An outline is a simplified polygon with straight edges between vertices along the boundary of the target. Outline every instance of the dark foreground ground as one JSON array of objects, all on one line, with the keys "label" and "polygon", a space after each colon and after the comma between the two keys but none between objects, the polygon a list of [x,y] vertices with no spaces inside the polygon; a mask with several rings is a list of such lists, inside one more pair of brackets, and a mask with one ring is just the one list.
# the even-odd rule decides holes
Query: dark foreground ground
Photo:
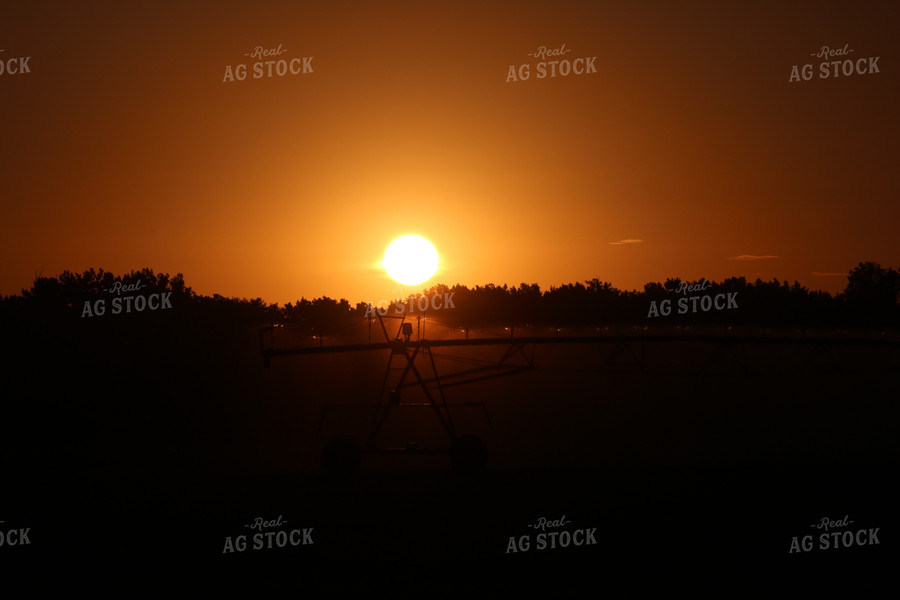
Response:
[{"label": "dark foreground ground", "polygon": [[[728,598],[747,588],[776,589],[785,580],[816,588],[836,580],[871,583],[893,578],[900,557],[897,348],[865,345],[810,355],[810,348],[780,344],[753,345],[710,363],[719,346],[687,342],[634,348],[644,367],[607,362],[615,347],[539,348],[534,372],[447,389],[448,401],[484,402],[490,420],[478,409],[455,409],[457,431],[481,436],[490,454],[484,474],[465,478],[450,470],[447,456],[364,456],[358,472],[338,477],[321,470],[322,445],[339,433],[365,442],[372,416],[365,407],[323,411],[326,406],[374,401],[387,359],[386,353],[286,358],[264,369],[252,332],[205,347],[160,349],[146,342],[93,352],[55,351],[36,361],[22,359],[9,372],[9,395],[4,405],[3,484],[0,490],[0,557],[5,581],[62,591],[103,591],[125,598],[147,589],[176,596],[191,588],[206,597],[223,587],[230,598],[238,585],[252,588],[251,598],[282,595],[318,597],[338,592],[503,597],[541,587],[558,597],[621,596],[621,590],[701,591]],[[395,412],[378,441],[388,445],[442,446],[448,441],[428,409]],[[437,358],[442,374],[457,369],[453,357]],[[466,351],[466,360],[491,359],[490,350]]]},{"label": "dark foreground ground", "polygon": [[[491,471],[479,481],[462,483],[449,471],[358,475],[342,481],[319,477],[231,477],[196,479],[156,490],[115,489],[58,503],[53,498],[7,498],[6,527],[29,527],[29,546],[3,548],[5,567],[16,565],[26,573],[60,574],[60,579],[27,576],[37,587],[135,592],[143,590],[214,589],[230,583],[290,591],[500,591],[540,585],[569,592],[582,588],[612,590],[625,584],[629,589],[708,590],[716,588],[736,592],[747,587],[778,585],[785,579],[813,584],[836,580],[890,581],[899,562],[896,469],[871,466],[862,467],[785,469],[763,468],[709,469],[667,468]],[[825,530],[820,527],[823,518],[841,522]],[[258,516],[270,525],[252,529]],[[555,524],[535,530],[542,518]],[[248,539],[244,551],[237,539],[243,534]]]}]

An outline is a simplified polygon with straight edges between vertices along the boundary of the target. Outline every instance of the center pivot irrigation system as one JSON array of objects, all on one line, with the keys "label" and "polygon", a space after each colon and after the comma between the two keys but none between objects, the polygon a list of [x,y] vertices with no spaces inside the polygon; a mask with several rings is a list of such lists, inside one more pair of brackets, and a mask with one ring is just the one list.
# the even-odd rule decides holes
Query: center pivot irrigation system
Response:
[{"label": "center pivot irrigation system", "polygon": [[[501,338],[441,340],[418,339],[412,342],[413,324],[406,321],[407,315],[383,315],[376,313],[377,321],[385,337],[386,342],[330,346],[318,346],[282,349],[275,348],[272,335],[267,348],[265,334],[280,326],[269,326],[260,330],[260,346],[265,366],[269,366],[272,358],[278,356],[366,351],[390,351],[381,386],[375,403],[327,404],[323,409],[319,425],[320,432],[326,415],[329,411],[347,408],[375,408],[365,447],[360,447],[354,439],[346,436],[337,437],[326,445],[323,458],[325,469],[336,472],[352,472],[358,467],[362,453],[399,454],[449,454],[452,467],[459,473],[473,473],[483,470],[487,461],[487,450],[481,439],[473,434],[459,435],[450,410],[460,408],[481,408],[489,427],[493,427],[484,402],[447,402],[445,390],[451,387],[510,375],[533,369],[535,347],[533,338]],[[379,445],[379,436],[392,410],[413,407],[430,408],[449,439],[449,447],[422,448],[412,441],[404,447],[387,447]],[[496,362],[443,375],[438,372],[433,347],[504,345],[508,348]],[[409,388],[420,388],[426,400],[408,398],[402,392]],[[389,332],[385,319],[400,320],[394,336]],[[423,365],[430,366],[430,372],[422,369]]]},{"label": "center pivot irrigation system", "polygon": [[[386,342],[326,346],[320,345],[289,348],[276,348],[273,334],[281,325],[264,326],[259,333],[259,343],[265,366],[270,366],[272,358],[284,356],[369,351],[390,351],[381,386],[375,403],[331,403],[324,406],[319,424],[319,433],[328,411],[350,408],[370,408],[374,411],[366,443],[362,447],[350,436],[338,436],[326,444],[323,455],[324,466],[329,472],[350,473],[358,469],[362,454],[449,454],[451,466],[460,474],[478,473],[485,468],[488,455],[486,446],[478,436],[471,434],[459,435],[450,410],[462,407],[482,409],[489,428],[494,428],[484,402],[447,402],[446,388],[512,375],[535,369],[535,349],[538,344],[562,344],[613,345],[613,350],[603,362],[590,370],[597,373],[605,367],[630,367],[640,373],[647,373],[644,344],[658,342],[699,342],[713,345],[714,350],[703,360],[700,372],[721,372],[722,367],[735,374],[749,374],[746,348],[748,344],[775,344],[798,345],[808,348],[806,360],[797,366],[799,370],[818,367],[840,372],[844,366],[839,349],[849,345],[876,345],[900,348],[900,341],[887,339],[883,336],[850,338],[845,331],[836,336],[810,336],[804,331],[799,335],[771,335],[764,329],[762,335],[736,336],[728,326],[724,335],[688,335],[688,328],[678,328],[676,333],[647,335],[645,327],[634,327],[635,333],[622,335],[580,336],[538,336],[513,337],[511,328],[509,337],[468,338],[468,329],[465,339],[411,340],[414,325],[406,320],[407,315],[383,315],[377,313],[369,322],[370,329],[376,317]],[[422,448],[412,441],[404,447],[379,446],[379,436],[389,415],[396,409],[414,407],[431,409],[449,440],[449,446],[437,448]],[[433,348],[470,346],[504,346],[505,350],[497,361],[469,360],[483,365],[439,375]],[[417,387],[424,393],[425,401],[405,399],[403,390]],[[384,319],[399,319],[399,326],[392,336]],[[422,370],[422,366],[430,366],[430,373]]]}]

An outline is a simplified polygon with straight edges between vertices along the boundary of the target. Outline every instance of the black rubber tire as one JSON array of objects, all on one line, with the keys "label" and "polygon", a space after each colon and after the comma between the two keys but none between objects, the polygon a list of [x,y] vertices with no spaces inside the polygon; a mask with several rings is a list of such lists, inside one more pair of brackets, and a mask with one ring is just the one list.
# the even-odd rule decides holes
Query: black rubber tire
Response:
[{"label": "black rubber tire", "polygon": [[361,450],[356,440],[348,436],[337,436],[326,444],[323,450],[322,459],[323,466],[328,473],[339,475],[348,475],[356,472],[359,467],[361,460]]},{"label": "black rubber tire", "polygon": [[479,475],[484,472],[487,463],[488,455],[486,446],[478,436],[470,434],[457,437],[451,444],[450,449],[450,458],[451,466],[456,473],[463,476],[474,476]]}]

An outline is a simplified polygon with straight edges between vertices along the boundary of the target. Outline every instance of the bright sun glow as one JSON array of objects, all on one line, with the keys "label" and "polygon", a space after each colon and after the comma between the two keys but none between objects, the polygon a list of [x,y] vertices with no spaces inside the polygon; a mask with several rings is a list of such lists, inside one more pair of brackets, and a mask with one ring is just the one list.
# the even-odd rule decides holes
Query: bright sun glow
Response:
[{"label": "bright sun glow", "polygon": [[399,283],[406,285],[416,285],[424,282],[433,276],[437,269],[439,260],[437,252],[432,244],[424,238],[414,235],[407,235],[394,240],[386,250],[382,265],[393,279]]}]

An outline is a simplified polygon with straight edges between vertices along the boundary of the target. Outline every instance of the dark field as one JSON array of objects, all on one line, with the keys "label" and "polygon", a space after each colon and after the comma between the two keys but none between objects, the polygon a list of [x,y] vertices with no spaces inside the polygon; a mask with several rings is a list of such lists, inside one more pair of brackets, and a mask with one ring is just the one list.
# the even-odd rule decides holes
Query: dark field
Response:
[{"label": "dark field", "polygon": [[[30,546],[0,548],[8,564],[66,568],[86,573],[101,564],[132,581],[164,585],[168,574],[187,567],[196,582],[206,570],[289,589],[368,590],[374,584],[396,590],[501,590],[543,583],[563,588],[617,581],[689,590],[722,577],[731,582],[834,574],[887,575],[897,560],[898,373],[900,350],[897,345],[816,345],[779,342],[731,344],[685,341],[631,343],[608,365],[617,344],[536,345],[533,371],[444,389],[448,402],[485,403],[450,409],[457,432],[478,434],[490,453],[484,473],[467,477],[452,471],[448,455],[363,455],[358,471],[341,477],[322,470],[321,448],[336,435],[349,435],[365,446],[380,385],[389,351],[277,357],[264,368],[255,327],[204,337],[161,331],[108,339],[87,337],[77,352],[38,345],[22,355],[10,373],[12,394],[4,400],[12,434],[4,437],[3,527],[30,527]],[[450,441],[430,407],[394,407],[377,441],[382,446],[446,448]],[[501,357],[504,347],[435,348],[437,370],[443,375]],[[812,524],[843,519],[824,549]],[[628,572],[657,573],[670,570],[680,573],[677,580],[629,579]],[[793,537],[814,536],[810,550],[791,552]],[[292,545],[288,534],[304,527],[313,543]],[[580,535],[553,548],[549,533]],[[462,333],[432,329],[428,338],[462,337]],[[407,389],[402,401],[425,399],[417,388]],[[233,547],[238,535],[249,536],[245,551]],[[844,545],[843,532],[866,531]],[[262,533],[262,548],[253,549],[254,533]],[[275,341],[283,347],[292,343],[288,335]],[[543,517],[546,529],[529,528]],[[249,527],[258,517],[270,524]]]}]

